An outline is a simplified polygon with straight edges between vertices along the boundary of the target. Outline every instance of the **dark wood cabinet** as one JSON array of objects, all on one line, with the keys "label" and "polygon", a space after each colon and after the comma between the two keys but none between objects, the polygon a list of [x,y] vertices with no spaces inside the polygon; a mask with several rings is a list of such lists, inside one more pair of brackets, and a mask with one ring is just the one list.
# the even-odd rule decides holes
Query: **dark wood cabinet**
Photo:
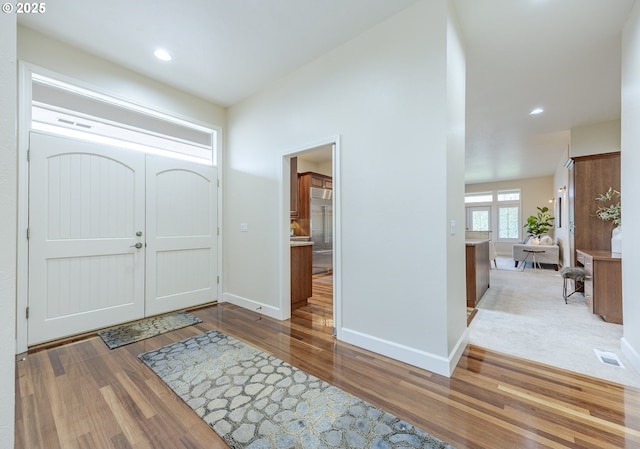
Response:
[{"label": "dark wood cabinet", "polygon": [[297,157],[292,157],[290,160],[290,218],[295,219],[299,217],[299,213],[298,209],[299,205],[298,179],[297,166]]},{"label": "dark wood cabinet", "polygon": [[307,299],[312,296],[312,244],[300,244],[300,245],[292,244],[291,249],[291,310],[307,304]]},{"label": "dark wood cabinet", "polygon": [[309,236],[310,234],[310,198],[311,176],[307,173],[298,175],[298,216],[296,221],[298,225],[297,230],[298,235]]},{"label": "dark wood cabinet", "polygon": [[302,174],[310,176],[310,186],[313,187],[325,189],[332,189],[332,177],[310,172]]},{"label": "dark wood cabinet", "polygon": [[467,307],[475,308],[475,307],[489,287],[490,283],[490,278],[489,241],[469,242],[466,243],[466,279]]},{"label": "dark wood cabinet", "polygon": [[612,255],[610,250],[577,249],[577,265],[584,267],[586,276],[584,283],[585,302],[591,312],[601,316],[604,321],[619,324],[623,324],[622,292],[621,257]]},{"label": "dark wood cabinet", "polygon": [[572,211],[573,244],[571,250],[571,263],[575,266],[575,250],[581,248],[610,251],[612,226],[610,222],[598,219],[595,215],[595,210],[601,205],[594,199],[604,193],[611,187],[616,190],[620,191],[620,152],[614,152],[573,158],[573,165],[571,170],[569,198]]},{"label": "dark wood cabinet", "polygon": [[317,188],[332,189],[332,177],[312,172],[307,172],[298,174],[298,195],[298,213],[296,217],[298,233],[300,235],[310,235],[310,217],[311,213],[310,206],[310,189],[313,187]]}]

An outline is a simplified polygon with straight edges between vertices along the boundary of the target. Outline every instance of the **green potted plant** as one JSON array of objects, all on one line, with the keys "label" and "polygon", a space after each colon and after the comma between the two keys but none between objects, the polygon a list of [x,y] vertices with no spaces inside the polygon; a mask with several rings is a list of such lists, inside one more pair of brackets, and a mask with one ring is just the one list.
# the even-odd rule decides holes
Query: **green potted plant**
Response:
[{"label": "green potted plant", "polygon": [[[598,196],[595,200],[602,202],[607,202],[612,203],[606,206],[600,206],[595,213],[598,218],[604,221],[611,221],[615,227],[621,226],[621,213],[620,192],[610,187],[607,192]],[[619,198],[616,204],[613,203],[615,197]]]},{"label": "green potted plant", "polygon": [[524,226],[529,234],[533,236],[538,239],[544,234],[545,234],[553,227],[553,223],[554,217],[547,212],[549,211],[548,207],[544,206],[545,207],[537,207],[538,211],[537,215],[532,215],[528,217],[527,221]]}]

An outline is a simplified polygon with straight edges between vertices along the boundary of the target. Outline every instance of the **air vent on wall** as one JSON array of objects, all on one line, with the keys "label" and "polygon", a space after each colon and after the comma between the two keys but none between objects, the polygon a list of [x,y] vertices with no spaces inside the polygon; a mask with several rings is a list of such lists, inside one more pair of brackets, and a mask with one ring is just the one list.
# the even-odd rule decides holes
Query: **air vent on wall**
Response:
[{"label": "air vent on wall", "polygon": [[90,129],[93,127],[90,125],[84,124],[60,118],[58,118],[58,122],[73,126],[80,127],[86,129]]}]

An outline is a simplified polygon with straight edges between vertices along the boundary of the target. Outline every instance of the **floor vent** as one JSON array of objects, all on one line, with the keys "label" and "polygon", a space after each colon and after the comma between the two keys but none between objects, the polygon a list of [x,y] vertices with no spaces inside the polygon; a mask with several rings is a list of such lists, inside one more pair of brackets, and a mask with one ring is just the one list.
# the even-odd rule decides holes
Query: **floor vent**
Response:
[{"label": "floor vent", "polygon": [[623,364],[615,353],[593,349],[601,363],[613,366],[624,368]]}]

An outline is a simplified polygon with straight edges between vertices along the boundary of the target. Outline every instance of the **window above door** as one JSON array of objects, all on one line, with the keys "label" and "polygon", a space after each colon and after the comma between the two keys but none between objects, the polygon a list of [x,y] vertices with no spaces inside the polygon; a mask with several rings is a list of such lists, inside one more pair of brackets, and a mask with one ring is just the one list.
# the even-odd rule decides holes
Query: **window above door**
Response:
[{"label": "window above door", "polygon": [[34,73],[32,77],[32,129],[107,144],[113,144],[133,150],[170,157],[189,160],[209,165],[215,165],[216,137],[215,130],[145,108],[114,98]]}]

